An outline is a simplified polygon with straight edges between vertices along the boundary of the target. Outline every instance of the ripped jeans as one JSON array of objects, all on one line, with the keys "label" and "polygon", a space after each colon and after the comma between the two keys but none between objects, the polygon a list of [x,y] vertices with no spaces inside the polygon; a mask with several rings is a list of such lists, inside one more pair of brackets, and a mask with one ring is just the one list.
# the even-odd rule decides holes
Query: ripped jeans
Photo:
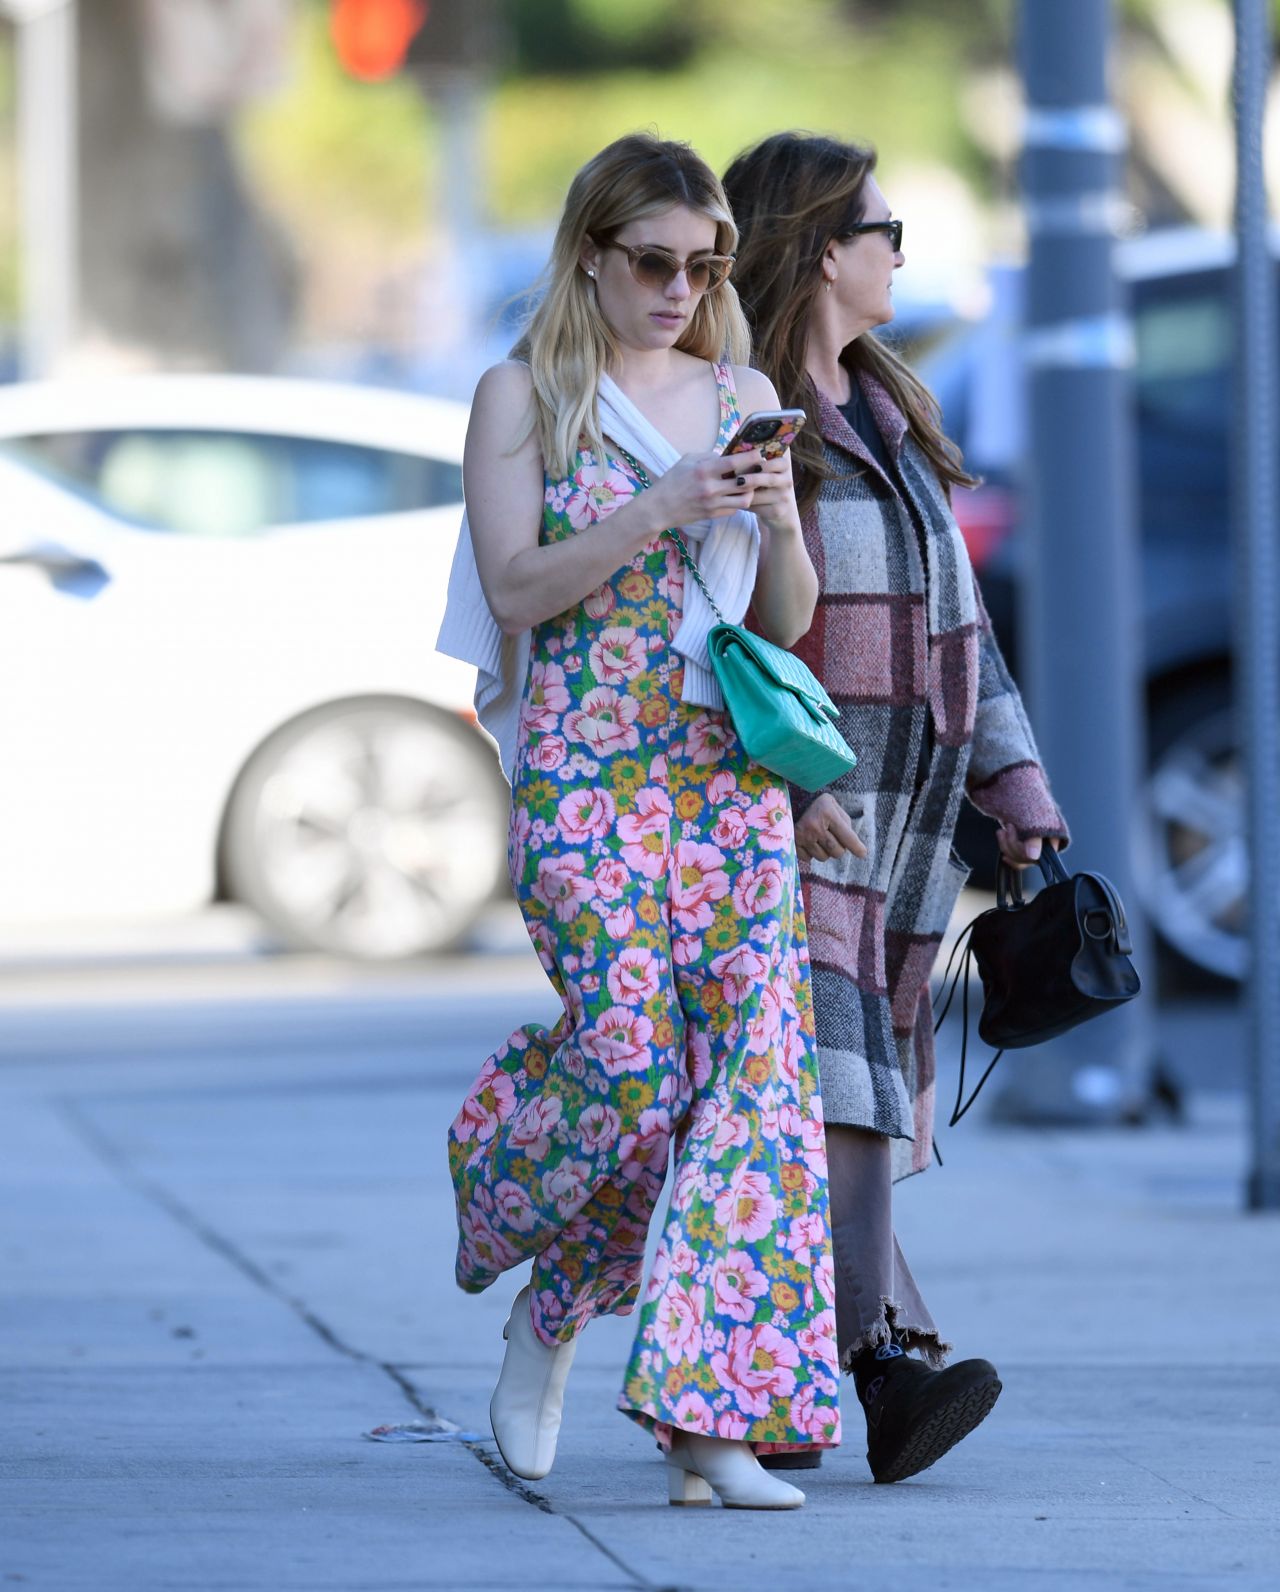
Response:
[{"label": "ripped jeans", "polygon": [[852,1370],[852,1359],[864,1349],[896,1340],[904,1349],[917,1349],[930,1365],[942,1366],[951,1346],[942,1342],[893,1232],[892,1212],[891,1142],[886,1136],[861,1128],[830,1123],[826,1125],[829,1200],[836,1283],[836,1322],[839,1363],[844,1372]]}]

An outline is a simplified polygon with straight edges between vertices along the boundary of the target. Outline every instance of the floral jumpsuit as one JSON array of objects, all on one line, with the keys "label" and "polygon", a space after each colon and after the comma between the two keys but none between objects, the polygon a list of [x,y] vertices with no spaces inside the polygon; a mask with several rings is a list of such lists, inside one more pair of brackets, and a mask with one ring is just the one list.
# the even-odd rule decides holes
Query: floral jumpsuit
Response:
[{"label": "floral jumpsuit", "polygon": [[[543,1342],[568,1342],[595,1314],[633,1310],[641,1282],[645,1240],[675,1138],[675,1178],[668,1219],[644,1299],[619,1407],[669,1442],[671,1427],[763,1444],[826,1446],[840,1441],[833,1279],[808,963],[788,795],[782,782],[746,757],[725,714],[681,702],[682,661],[671,645],[681,610],[684,571],[670,538],[660,537],[578,605],[535,628],[513,779],[509,868],[536,952],[565,1005],[556,1027],[524,1026],[487,1062],[451,1128],[449,1149],[460,1223],[458,1285],[475,1292],[532,1256],[531,1322]],[[626,462],[579,452],[571,476],[546,485],[543,542],[583,533],[640,489]],[[730,367],[716,365],[723,444],[739,420]]]}]

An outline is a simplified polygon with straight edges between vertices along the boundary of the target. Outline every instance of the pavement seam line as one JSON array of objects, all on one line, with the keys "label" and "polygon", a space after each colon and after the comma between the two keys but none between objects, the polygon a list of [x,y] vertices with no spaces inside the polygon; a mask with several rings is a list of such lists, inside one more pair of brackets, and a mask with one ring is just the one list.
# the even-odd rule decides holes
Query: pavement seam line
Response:
[{"label": "pavement seam line", "polygon": [[[79,1103],[61,1096],[55,1103],[77,1135],[121,1182],[154,1205],[259,1288],[291,1311],[332,1350],[355,1362],[379,1369],[398,1387],[411,1406],[426,1419],[445,1422],[440,1413],[424,1403],[411,1382],[398,1368],[348,1344],[301,1300],[284,1291],[266,1271],[156,1179],[138,1169],[111,1138],[87,1116]],[[644,1592],[664,1592],[655,1584],[629,1566],[574,1515],[556,1510],[549,1500],[519,1479],[479,1443],[464,1441],[461,1445],[507,1490],[542,1512],[565,1520]]]},{"label": "pavement seam line", "polygon": [[1233,1514],[1215,1501],[1204,1497],[1183,1485],[1171,1480],[1117,1447],[1113,1447],[1112,1452],[1119,1458],[1133,1467],[1154,1478],[1162,1484],[1204,1506],[1216,1510],[1229,1520],[1238,1520],[1242,1518]]}]

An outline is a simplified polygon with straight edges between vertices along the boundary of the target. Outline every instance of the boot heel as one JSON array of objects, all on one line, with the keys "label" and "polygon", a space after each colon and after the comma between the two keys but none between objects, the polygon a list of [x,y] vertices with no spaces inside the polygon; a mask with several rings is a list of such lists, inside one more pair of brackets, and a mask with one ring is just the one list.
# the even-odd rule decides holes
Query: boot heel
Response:
[{"label": "boot heel", "polygon": [[676,1506],[710,1506],[713,1499],[712,1487],[704,1478],[674,1465],[668,1465],[669,1503]]},{"label": "boot heel", "polygon": [[675,1431],[672,1436],[673,1450],[668,1460],[670,1501],[674,1505],[709,1505],[714,1494],[724,1508],[757,1509],[790,1509],[804,1505],[805,1493],[765,1471],[746,1442],[715,1439],[705,1435]]}]

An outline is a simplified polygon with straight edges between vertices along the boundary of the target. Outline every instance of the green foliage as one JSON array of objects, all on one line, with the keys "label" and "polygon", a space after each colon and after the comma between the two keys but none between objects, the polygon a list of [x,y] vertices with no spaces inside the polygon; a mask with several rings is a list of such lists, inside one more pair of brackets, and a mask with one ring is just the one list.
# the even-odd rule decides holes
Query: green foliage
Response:
[{"label": "green foliage", "polygon": [[239,128],[240,144],[254,172],[273,202],[295,221],[313,220],[398,241],[420,234],[427,198],[433,128],[428,106],[415,84],[405,76],[378,83],[362,83],[347,75],[338,64],[328,31],[327,6],[312,2],[301,8],[297,26],[297,57],[292,82],[281,95],[243,116]]},{"label": "green foliage", "polygon": [[[902,163],[938,163],[961,173],[982,193],[995,175],[967,129],[961,109],[966,72],[1012,58],[1018,10],[1031,0],[600,0],[493,0],[501,45],[484,133],[483,169],[490,220],[503,226],[545,222],[557,212],[572,173],[609,139],[641,126],[689,140],[719,169],[739,149],[779,127],[797,126],[875,142],[887,177]],[[329,0],[299,0],[299,52],[293,84],[280,98],[242,118],[241,143],[269,203],[289,221],[323,240],[325,228],[395,245],[417,237],[430,210],[429,192],[438,137],[430,101],[408,75],[377,86],[354,82],[337,65],[328,34]],[[1162,0],[1114,0],[1118,26],[1142,35]],[[0,56],[0,99],[7,91]]]},{"label": "green foliage", "polygon": [[[494,211],[505,221],[535,221],[555,214],[572,173],[597,149],[624,132],[644,127],[693,143],[718,170],[741,148],[780,127],[795,126],[876,143],[886,168],[907,160],[947,162],[981,185],[987,171],[960,118],[957,35],[914,13],[871,31],[853,28],[828,0],[797,0],[782,14],[774,0],[737,0],[732,7],[732,32],[704,42],[696,57],[676,73],[626,67],[590,77],[510,77],[497,91],[491,120],[488,162]],[[768,15],[770,28],[752,25]]]},{"label": "green foliage", "polygon": [[7,123],[15,112],[15,77],[14,44],[11,32],[5,30],[0,36],[0,117]]},{"label": "green foliage", "polygon": [[[998,13],[1008,0],[978,0],[958,12],[934,0],[888,6],[834,0],[647,0],[502,0],[508,47],[487,117],[485,163],[491,220],[508,225],[543,222],[556,214],[573,171],[611,138],[642,126],[693,142],[718,169],[742,147],[780,127],[798,126],[876,142],[888,171],[899,160],[944,161],[982,183],[986,170],[962,123],[958,90],[963,53],[975,14]],[[293,82],[281,96],[241,118],[240,144],[269,203],[294,225],[312,233],[327,226],[397,243],[419,234],[427,211],[432,154],[437,142],[429,101],[407,75],[382,84],[360,84],[340,70],[328,35],[328,0],[304,0],[298,20],[298,53]]]},{"label": "green foliage", "polygon": [[624,5],[615,0],[572,0],[570,10],[584,23],[623,46],[681,26],[688,9],[682,0],[629,0]]},{"label": "green foliage", "polygon": [[580,75],[615,68],[621,56],[631,64],[669,70],[687,60],[697,41],[696,23],[689,6],[678,0],[603,0],[508,0],[498,7],[510,48],[510,69],[518,75]]}]

